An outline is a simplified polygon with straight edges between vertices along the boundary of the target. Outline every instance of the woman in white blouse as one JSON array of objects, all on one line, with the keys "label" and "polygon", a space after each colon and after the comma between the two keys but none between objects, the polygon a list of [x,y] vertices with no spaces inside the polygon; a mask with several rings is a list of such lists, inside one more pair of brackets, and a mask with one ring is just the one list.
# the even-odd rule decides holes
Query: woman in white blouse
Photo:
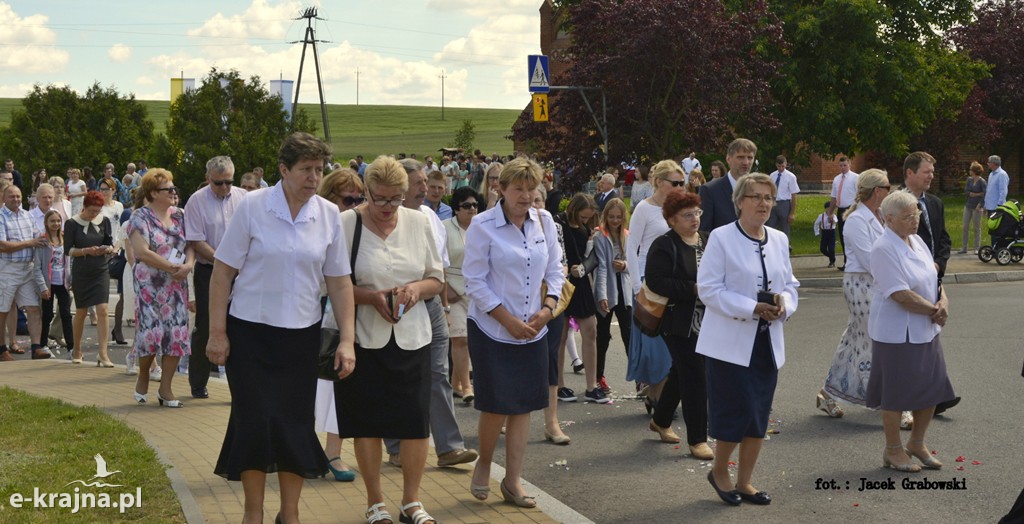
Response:
[{"label": "woman in white blouse", "polygon": [[[777,190],[768,175],[756,173],[740,177],[731,197],[739,220],[712,230],[697,275],[698,296],[706,307],[695,352],[705,356],[708,403],[709,435],[718,440],[713,466],[707,477],[720,498],[728,504],[735,505],[746,502],[758,505],[769,505],[772,497],[752,485],[752,476],[766,432],[778,375],[785,361],[783,323],[797,311],[797,282],[792,271],[786,234],[766,226]],[[738,446],[740,456],[736,484],[731,483],[728,462]]]},{"label": "woman in white blouse", "polygon": [[[915,457],[928,469],[940,469],[943,465],[932,456],[924,441],[936,404],[956,398],[947,374],[939,334],[948,319],[948,300],[938,281],[938,275],[930,249],[917,234],[921,214],[917,200],[910,192],[893,192],[882,201],[881,208],[886,226],[884,233],[874,243],[870,256],[870,268],[874,281],[868,328],[872,342],[871,369],[867,390],[866,407],[881,410],[886,445],[883,455],[883,465],[904,472],[921,471],[908,455]],[[906,448],[902,443],[900,433],[900,412],[912,410],[914,423]]]},{"label": "woman in white blouse", "polygon": [[446,276],[447,283],[446,290],[450,311],[448,316],[452,366],[452,387],[457,397],[461,397],[464,403],[470,404],[474,397],[472,384],[470,380],[470,360],[468,350],[467,328],[468,302],[462,269],[465,247],[465,237],[472,219],[477,213],[481,198],[471,187],[459,187],[452,193],[451,204],[455,214],[443,222],[447,232],[447,249],[450,261]]},{"label": "woman in white blouse", "polygon": [[[651,169],[651,178],[655,193],[637,205],[630,219],[630,231],[626,243],[627,268],[634,298],[643,285],[647,254],[654,240],[668,231],[670,227],[663,217],[662,204],[669,193],[685,191],[685,172],[674,160],[662,160]],[[645,402],[649,414],[652,410],[652,406],[656,404],[671,366],[671,356],[665,343],[661,336],[652,337],[643,334],[634,321],[628,354],[627,379],[650,385]]]},{"label": "woman in white blouse", "polygon": [[[468,325],[469,347],[475,375],[475,408],[481,412],[479,422],[480,456],[473,473],[470,489],[476,499],[485,500],[489,493],[490,466],[502,426],[506,425],[506,471],[499,488],[505,501],[523,507],[536,507],[534,498],[525,494],[520,479],[532,412],[547,407],[549,399],[547,324],[552,318],[564,280],[555,224],[549,213],[532,208],[536,187],[540,185],[543,169],[535,162],[521,158],[512,161],[502,169],[499,180],[500,199],[497,205],[474,218],[468,231],[463,269],[470,305]],[[542,281],[547,283],[546,296],[541,293]]]},{"label": "woman in white blouse", "polygon": [[883,234],[883,228],[879,209],[883,198],[889,194],[890,186],[886,173],[878,169],[870,169],[861,173],[857,183],[857,195],[854,203],[846,213],[844,233],[846,256],[847,261],[844,272],[843,283],[844,295],[849,312],[848,322],[833,358],[823,387],[817,396],[816,407],[831,417],[838,418],[844,415],[843,409],[837,404],[838,400],[863,406],[871,367],[870,339],[867,335],[867,324],[873,281],[870,271],[870,253],[875,240]]},{"label": "woman in white blouse", "polygon": [[[419,490],[428,450],[431,375],[430,364],[431,320],[425,302],[443,290],[443,266],[429,217],[422,212],[402,206],[409,186],[409,178],[403,166],[393,158],[380,156],[364,170],[367,202],[342,214],[342,222],[349,239],[349,252],[355,249],[354,266],[356,314],[356,368],[348,379],[335,383],[335,398],[340,438],[354,438],[354,450],[366,491],[368,508],[364,517],[371,523],[392,521],[386,509],[381,483],[382,438],[401,439],[400,456],[403,472],[402,521],[419,522],[433,521],[419,500]],[[357,224],[361,229],[358,250],[351,246]]]},{"label": "woman in white blouse", "polygon": [[212,364],[226,365],[232,405],[228,427],[215,472],[229,480],[242,480],[245,496],[243,522],[262,522],[266,473],[277,472],[282,497],[278,521],[298,522],[298,503],[304,479],[322,477],[329,469],[314,428],[314,405],[321,320],[320,283],[325,280],[341,334],[335,364],[342,378],[354,369],[352,285],[341,222],[335,205],[315,194],[331,147],[307,133],[296,133],[286,138],[279,152],[280,183],[266,190],[251,193],[238,207],[216,252],[210,287],[210,336],[206,350]]}]

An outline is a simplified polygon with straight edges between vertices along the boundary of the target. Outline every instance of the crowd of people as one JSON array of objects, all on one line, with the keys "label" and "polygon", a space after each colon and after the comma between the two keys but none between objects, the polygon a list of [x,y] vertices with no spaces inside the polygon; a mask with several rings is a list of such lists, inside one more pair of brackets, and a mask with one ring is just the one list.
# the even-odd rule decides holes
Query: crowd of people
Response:
[{"label": "crowd of people", "polygon": [[[784,327],[799,305],[788,236],[801,190],[783,155],[770,175],[754,172],[757,145],[737,138],[705,177],[695,155],[635,167],[630,207],[611,169],[597,178],[596,192],[566,196],[553,186],[553,169],[523,157],[445,156],[441,162],[382,156],[367,164],[359,156],[346,168],[330,163],[331,147],[311,135],[297,132],[286,139],[278,152],[278,184],[264,188],[262,169],[243,174],[237,187],[233,160],[221,155],[207,161],[205,183],[181,208],[172,172],[131,164],[120,181],[108,163],[97,181],[89,170],[68,169],[68,180],[33,173],[29,212],[10,161],[0,175],[0,332],[16,306],[27,314],[33,359],[50,358],[46,342],[55,321],[75,364],[82,364],[82,332],[91,307],[99,328],[97,366],[109,368],[108,337],[120,342],[124,300],[136,327],[132,355],[138,366],[134,402],[148,405],[150,380],[159,381],[158,405],[183,408],[172,387],[179,360],[186,356],[191,398],[206,399],[211,370],[226,367],[232,410],[215,474],[243,483],[245,521],[262,519],[267,474],[276,473],[280,487],[280,523],[297,521],[303,480],[328,475],[345,483],[363,477],[368,523],[392,523],[380,477],[383,462],[402,469],[401,522],[432,523],[419,490],[432,437],[440,468],[474,463],[468,494],[487,501],[492,463],[500,435],[505,434],[505,473],[498,486],[505,502],[530,509],[537,504],[521,482],[532,412],[544,410],[544,438],[557,446],[571,443],[558,419],[558,403],[579,399],[565,383],[565,361],[584,376],[584,402],[609,403],[606,363],[615,319],[628,363],[626,376],[648,408],[647,428],[665,443],[680,443],[671,420],[681,404],[687,445],[693,458],[714,462],[707,481],[726,504],[771,504],[772,496],[755,485],[754,477],[780,370],[786,359]],[[951,249],[941,199],[929,193],[936,160],[918,151],[903,163],[905,190],[897,190],[879,168],[855,174],[844,156],[820,225],[843,245],[843,285],[850,316],[815,404],[830,417],[841,418],[850,403],[882,412],[883,465],[905,473],[942,467],[924,442],[931,418],[959,402],[946,371],[939,334],[949,318],[949,300],[941,284]],[[964,217],[964,250],[970,224],[1006,199],[999,158],[991,157],[987,184],[979,164],[972,165]],[[467,448],[454,414],[456,399],[479,410],[479,451]],[[331,379],[316,376],[323,327],[339,330]],[[112,277],[122,295],[110,327],[107,309]],[[340,459],[345,439],[351,439],[357,468]],[[13,349],[0,344],[0,360],[10,360]],[[316,432],[328,433],[322,448]],[[734,480],[728,465],[739,462]],[[912,431],[904,444],[900,428]]]}]

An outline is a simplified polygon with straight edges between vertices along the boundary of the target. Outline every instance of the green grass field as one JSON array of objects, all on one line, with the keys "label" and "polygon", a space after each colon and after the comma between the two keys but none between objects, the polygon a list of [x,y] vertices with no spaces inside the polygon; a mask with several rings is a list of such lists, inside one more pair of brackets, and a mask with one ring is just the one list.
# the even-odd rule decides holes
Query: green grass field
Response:
[{"label": "green grass field", "polygon": [[[343,161],[361,153],[369,162],[379,154],[415,153],[421,158],[428,153],[436,155],[439,148],[449,146],[464,120],[470,120],[475,124],[476,138],[474,146],[485,153],[512,154],[513,143],[505,137],[511,133],[511,127],[518,115],[519,110],[455,108],[445,108],[445,120],[441,120],[441,109],[437,107],[367,105],[328,105],[328,119],[336,160]],[[157,133],[164,133],[169,111],[169,103],[160,101],[140,101],[146,108]],[[11,112],[22,105],[20,99],[0,98],[0,126],[5,127],[10,124]],[[321,114],[318,104],[299,104],[314,120],[322,137]]]}]

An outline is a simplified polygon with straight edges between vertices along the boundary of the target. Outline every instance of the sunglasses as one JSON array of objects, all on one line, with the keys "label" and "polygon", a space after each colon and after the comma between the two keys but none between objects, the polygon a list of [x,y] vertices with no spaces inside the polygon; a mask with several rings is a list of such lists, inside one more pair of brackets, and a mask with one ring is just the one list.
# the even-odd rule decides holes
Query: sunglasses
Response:
[{"label": "sunglasses", "polygon": [[475,202],[465,202],[456,207],[465,210],[474,209],[478,209],[478,204]]},{"label": "sunglasses", "polygon": [[347,207],[353,207],[357,205],[361,204],[366,200],[365,197],[359,196],[346,196],[342,198],[343,204]]},{"label": "sunglasses", "polygon": [[683,180],[681,180],[675,181],[667,180],[665,181],[672,185],[672,187],[681,187],[685,185],[687,183]]},{"label": "sunglasses", "polygon": [[228,179],[230,180],[226,180],[216,181],[212,180],[209,182],[213,185],[220,186],[231,185],[233,184],[233,180]]},{"label": "sunglasses", "polygon": [[175,194],[179,191],[178,190],[177,188],[173,186],[165,188],[159,188],[155,190],[161,192],[166,192],[170,193]]}]

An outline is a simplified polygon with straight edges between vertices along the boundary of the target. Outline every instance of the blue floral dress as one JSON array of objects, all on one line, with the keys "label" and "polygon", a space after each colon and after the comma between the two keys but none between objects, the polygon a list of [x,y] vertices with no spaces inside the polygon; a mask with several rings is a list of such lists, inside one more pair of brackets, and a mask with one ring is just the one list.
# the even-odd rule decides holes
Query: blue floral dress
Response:
[{"label": "blue floral dress", "polygon": [[[136,322],[136,335],[134,341],[134,351],[138,357],[157,355],[180,357],[190,354],[190,342],[187,280],[175,281],[168,272],[153,268],[137,258],[133,274],[134,279]],[[172,227],[166,228],[148,207],[142,207],[133,212],[129,222],[128,236],[138,231],[149,244],[149,249],[160,256],[170,259],[175,252],[184,254],[187,243],[185,238],[184,216],[181,210],[177,210],[171,214]]]}]

